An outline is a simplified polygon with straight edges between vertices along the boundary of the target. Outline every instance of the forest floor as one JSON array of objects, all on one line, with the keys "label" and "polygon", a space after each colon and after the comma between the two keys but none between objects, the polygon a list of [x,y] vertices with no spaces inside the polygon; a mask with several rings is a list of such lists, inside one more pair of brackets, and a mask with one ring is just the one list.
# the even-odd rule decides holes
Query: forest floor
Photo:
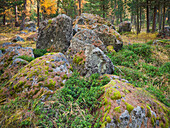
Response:
[{"label": "forest floor", "polygon": [[[81,76],[74,70],[72,77],[68,78],[67,82],[62,89],[57,92],[49,101],[43,104],[40,100],[36,100],[32,99],[30,100],[22,98],[16,98],[10,101],[3,105],[0,100],[0,120],[6,120],[6,122],[0,122],[0,126],[4,123],[6,127],[10,125],[11,127],[19,124],[19,126],[35,126],[54,127],[53,122],[56,127],[64,127],[64,125],[73,126],[77,127],[79,123],[84,127],[93,124],[98,128],[101,123],[99,123],[101,117],[98,117],[98,112],[93,112],[94,107],[97,111],[98,106],[102,105],[102,102],[98,102],[98,96],[102,95],[101,87],[107,84],[110,80],[106,77],[99,77],[99,74],[92,74],[90,78],[87,79]],[[122,49],[118,52],[112,51],[107,53],[107,55],[115,66],[115,70],[112,75],[116,76],[120,79],[125,79],[129,82],[127,87],[129,88],[129,84],[133,85],[133,89],[137,88],[142,90],[137,92],[138,96],[141,95],[141,96],[150,97],[150,94],[154,95],[154,103],[157,99],[161,102],[161,106],[167,106],[160,110],[161,114],[164,109],[168,117],[165,116],[166,123],[162,124],[161,120],[159,125],[163,126],[168,125],[169,118],[170,113],[169,109],[170,105],[170,88],[169,84],[170,80],[170,39],[162,39],[157,37],[157,33],[149,33],[142,32],[137,35],[133,32],[129,32],[127,33],[121,33],[121,37],[123,41],[124,45]],[[24,56],[22,59],[29,62],[33,62],[38,59],[42,58],[42,56],[48,52],[48,49],[36,49],[36,41],[27,39],[32,36],[38,33],[34,32],[29,32],[24,29],[22,35],[18,28],[10,27],[0,27],[0,45],[6,42],[11,42],[14,37],[19,36],[25,40],[24,42],[18,41],[17,44],[21,44],[23,48],[24,47],[32,47],[35,58],[32,58],[29,60],[28,56]],[[134,91],[130,92],[124,88],[120,88],[126,93],[135,94],[137,93]],[[56,117],[56,109],[58,113],[58,119],[52,117],[55,115]],[[143,102],[147,107],[149,104],[150,108],[153,105]],[[90,109],[83,110],[79,108],[83,108],[85,106]],[[153,43],[155,40],[159,40],[155,44]],[[80,97],[76,99],[78,92]],[[5,83],[1,87],[6,86]],[[83,114],[83,117],[78,116]],[[73,111],[69,114],[70,110]],[[22,115],[27,115],[27,117]],[[165,108],[169,108],[166,110]]]},{"label": "forest floor", "polygon": [[[145,88],[157,96],[159,100],[160,100],[165,104],[169,106],[170,97],[168,93],[169,91],[170,93],[170,87],[168,86],[170,67],[170,50],[169,52],[170,40],[168,39],[159,39],[157,36],[158,33],[149,33],[141,32],[141,33],[137,35],[133,32],[124,32],[126,33],[121,33],[121,36],[124,43],[124,45],[123,49],[119,52],[112,54],[114,53],[109,53],[108,55],[111,59],[114,65],[118,66],[124,73],[125,74],[121,76],[128,80],[135,85],[140,87]],[[36,47],[36,41],[31,40],[31,41],[26,39],[32,35],[36,34],[36,32],[29,32],[26,30],[22,30],[28,34],[21,34],[19,30],[19,28],[11,27],[0,27],[0,44],[2,44],[6,42],[11,42],[12,38],[13,38],[17,35],[18,35],[26,41],[22,42],[20,41],[16,43],[23,45],[21,46],[26,47],[32,47],[34,50]],[[164,44],[155,46],[152,45],[154,40],[159,40]],[[116,73],[115,73],[117,75],[121,75]]]}]

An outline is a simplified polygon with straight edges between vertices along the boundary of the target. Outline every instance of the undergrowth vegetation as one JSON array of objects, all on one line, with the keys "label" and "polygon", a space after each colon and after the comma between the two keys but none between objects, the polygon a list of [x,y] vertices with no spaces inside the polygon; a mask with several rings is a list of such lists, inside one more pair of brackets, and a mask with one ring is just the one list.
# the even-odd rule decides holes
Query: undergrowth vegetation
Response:
[{"label": "undergrowth vegetation", "polygon": [[[111,59],[114,65],[117,66],[116,70],[114,74],[116,75],[120,75],[122,77],[126,79],[133,84],[138,87],[142,87],[144,88],[153,94],[162,102],[168,106],[170,106],[170,102],[169,104],[170,99],[169,94],[170,88],[168,85],[170,78],[169,71],[170,73],[170,69],[169,54],[170,56],[168,49],[167,49],[163,46],[158,46],[148,45],[152,43],[143,44],[145,43],[136,44],[128,45],[124,46],[122,50],[116,53],[109,53],[108,55]],[[164,55],[168,55],[167,60],[165,60],[166,56]],[[157,56],[157,54],[160,54],[160,57]],[[163,57],[164,58],[162,61],[161,57]],[[118,72],[121,70],[123,72]]]},{"label": "undergrowth vegetation", "polygon": [[94,74],[89,78],[87,79],[80,77],[78,73],[73,73],[72,77],[70,77],[63,88],[59,90],[51,97],[49,101],[43,102],[37,99],[31,100],[26,99],[28,98],[23,98],[19,97],[9,101],[5,104],[0,106],[0,117],[1,123],[0,121],[0,126],[5,127],[46,127],[50,128],[55,127],[75,127],[79,128],[90,127],[100,127],[101,123],[100,122],[100,112],[96,110],[101,107],[102,103],[99,98],[103,94],[104,90],[102,90],[101,86],[105,85],[111,80],[107,77],[100,78],[98,74]]}]

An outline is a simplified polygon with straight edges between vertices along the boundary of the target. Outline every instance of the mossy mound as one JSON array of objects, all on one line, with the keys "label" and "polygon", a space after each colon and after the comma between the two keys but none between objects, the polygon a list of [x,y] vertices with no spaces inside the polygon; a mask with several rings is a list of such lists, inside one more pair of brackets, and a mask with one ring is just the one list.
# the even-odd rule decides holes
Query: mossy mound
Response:
[{"label": "mossy mound", "polygon": [[[18,72],[18,70],[25,66],[28,62],[26,61],[34,59],[33,49],[31,48],[24,48],[19,45],[20,44],[14,43],[5,43],[0,46],[0,50],[3,51],[2,57],[0,57],[0,84],[4,84],[6,82],[14,75]],[[15,59],[17,58],[21,58],[24,60],[20,61],[22,60],[16,61]]]},{"label": "mossy mound", "polygon": [[50,95],[54,93],[57,89],[64,85],[65,82],[67,78],[69,78],[72,72],[70,69],[71,68],[68,62],[65,57],[62,53],[50,53],[45,55],[34,60],[24,67],[14,76],[9,80],[5,86],[1,88],[1,100],[5,100],[3,99],[9,97],[16,97],[20,96],[30,98],[36,98],[40,97],[44,100],[45,99]]},{"label": "mossy mound", "polygon": [[[170,109],[161,103],[153,96],[148,92],[141,88],[135,88],[132,84],[125,82],[122,80],[115,79],[113,80],[112,80],[106,85],[102,87],[105,91],[101,98],[102,100],[103,98],[103,105],[101,108],[102,112],[103,110],[102,116],[102,120],[101,118],[103,128],[107,126],[108,127],[114,126],[119,127],[129,127],[134,126],[146,127],[150,128],[156,126],[154,127],[158,127],[160,123],[164,127],[168,127],[169,125],[169,121]],[[113,78],[111,75],[108,77]]]}]

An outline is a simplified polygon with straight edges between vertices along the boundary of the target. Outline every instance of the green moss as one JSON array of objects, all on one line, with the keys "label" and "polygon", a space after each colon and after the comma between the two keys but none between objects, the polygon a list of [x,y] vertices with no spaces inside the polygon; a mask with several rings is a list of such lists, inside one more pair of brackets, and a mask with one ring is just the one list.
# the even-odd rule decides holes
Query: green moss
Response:
[{"label": "green moss", "polygon": [[147,106],[147,112],[146,117],[149,117],[150,119],[151,115],[151,111],[149,106],[147,104],[146,108]]},{"label": "green moss", "polygon": [[121,94],[117,89],[111,97],[112,100],[116,100],[121,98]]},{"label": "green moss", "polygon": [[115,111],[119,113],[121,113],[120,105],[119,107],[115,107],[114,110]]},{"label": "green moss", "polygon": [[161,121],[160,126],[162,128],[164,128],[164,123],[162,122]]},{"label": "green moss", "polygon": [[151,122],[154,127],[155,125],[156,119],[154,115],[151,119]]},{"label": "green moss", "polygon": [[75,55],[74,59],[73,57],[73,62],[80,65],[80,62],[84,59],[80,57]]},{"label": "green moss", "polygon": [[102,123],[101,128],[105,128],[105,127],[107,123],[106,121]]},{"label": "green moss", "polygon": [[26,82],[27,81],[19,81],[18,84],[14,85],[13,89],[14,87],[14,90],[16,90],[20,87],[24,85]]},{"label": "green moss", "polygon": [[54,68],[57,66],[53,63],[51,64],[53,69]]},{"label": "green moss", "polygon": [[48,24],[51,24],[52,22],[51,18],[49,21],[48,19]]},{"label": "green moss", "polygon": [[110,116],[108,116],[107,115],[106,120],[109,124],[111,121],[111,120]]},{"label": "green moss", "polygon": [[166,123],[165,124],[165,128],[169,128],[169,121],[167,117],[165,116]]},{"label": "green moss", "polygon": [[131,113],[131,111],[135,108],[133,106],[126,102],[125,101],[126,108],[129,113]]},{"label": "green moss", "polygon": [[72,72],[73,70],[73,68],[72,66],[69,68]]},{"label": "green moss", "polygon": [[64,81],[64,79],[68,79],[67,75],[65,73],[62,78]]},{"label": "green moss", "polygon": [[123,92],[126,94],[130,93],[129,90],[125,89],[123,89]]},{"label": "green moss", "polygon": [[45,71],[45,74],[48,75],[49,74],[48,71]]},{"label": "green moss", "polygon": [[109,111],[108,111],[104,114],[103,121],[104,123],[106,119],[107,114],[108,116]]},{"label": "green moss", "polygon": [[53,72],[53,69],[50,69],[49,72]]},{"label": "green moss", "polygon": [[38,82],[43,81],[46,79],[42,76],[40,74],[38,77]]},{"label": "green moss", "polygon": [[141,105],[141,109],[144,109],[143,105],[142,107]]}]

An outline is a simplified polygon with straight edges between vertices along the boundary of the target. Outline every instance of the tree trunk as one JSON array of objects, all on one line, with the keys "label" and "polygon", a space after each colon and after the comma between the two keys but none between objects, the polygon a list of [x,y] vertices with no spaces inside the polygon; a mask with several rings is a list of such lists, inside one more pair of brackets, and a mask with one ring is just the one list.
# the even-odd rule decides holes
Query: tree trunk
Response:
[{"label": "tree trunk", "polygon": [[[156,15],[157,15],[157,8],[156,5],[154,6],[154,13],[153,13],[153,24],[152,24],[152,33],[154,33],[156,31]],[[156,4],[156,3],[155,3]]]},{"label": "tree trunk", "polygon": [[162,19],[162,7],[160,3],[159,4],[159,9],[158,18],[159,28],[158,26],[159,32],[161,31]]},{"label": "tree trunk", "polygon": [[112,19],[113,17],[112,22],[113,25],[116,17],[115,15],[117,14],[115,14],[116,6],[116,0],[115,0],[114,5],[114,13]]},{"label": "tree trunk", "polygon": [[142,24],[142,7],[140,5],[140,30],[141,32]]},{"label": "tree trunk", "polygon": [[58,0],[57,3],[57,11],[59,15],[59,8],[60,0]]},{"label": "tree trunk", "polygon": [[79,0],[79,17],[81,14],[81,0]]},{"label": "tree trunk", "polygon": [[163,21],[162,30],[164,33],[165,21],[165,0],[164,0],[163,7]]},{"label": "tree trunk", "polygon": [[133,14],[131,12],[131,22],[133,25]]},{"label": "tree trunk", "polygon": [[40,0],[37,0],[37,27],[39,27],[40,18],[39,15],[40,4]]},{"label": "tree trunk", "polygon": [[22,15],[22,22],[20,26],[20,30],[23,30],[25,25],[26,12],[26,8],[27,0],[24,0],[24,9]]},{"label": "tree trunk", "polygon": [[102,9],[103,13],[103,18],[105,18],[105,9],[104,0],[103,2],[103,6],[102,4],[103,11]]},{"label": "tree trunk", "polygon": [[17,4],[15,7],[15,27],[19,27],[18,18],[18,13]]},{"label": "tree trunk", "polygon": [[7,15],[3,14],[3,25],[5,25],[6,20],[6,16]]},{"label": "tree trunk", "polygon": [[149,33],[150,32],[149,27],[150,23],[149,18],[149,0],[147,0],[147,33]]},{"label": "tree trunk", "polygon": [[140,33],[139,28],[139,11],[138,4],[138,0],[136,0],[137,7],[136,5],[137,9],[136,12],[137,10],[137,35]]}]

